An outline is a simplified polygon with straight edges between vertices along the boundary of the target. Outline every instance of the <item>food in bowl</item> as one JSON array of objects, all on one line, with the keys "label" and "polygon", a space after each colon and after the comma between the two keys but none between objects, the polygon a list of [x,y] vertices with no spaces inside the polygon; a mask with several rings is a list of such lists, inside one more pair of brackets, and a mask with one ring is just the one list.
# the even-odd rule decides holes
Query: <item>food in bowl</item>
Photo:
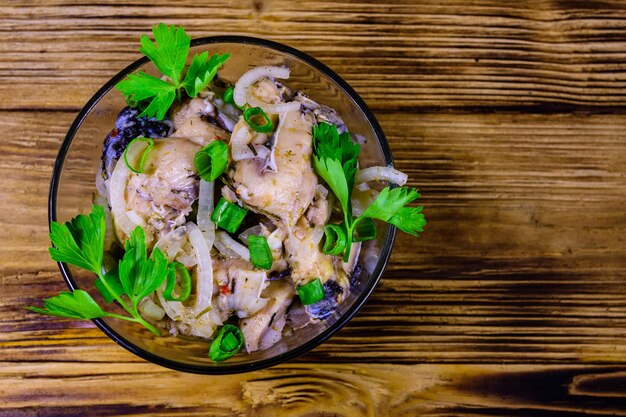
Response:
[{"label": "food in bowl", "polygon": [[[249,352],[270,348],[286,334],[328,318],[345,299],[358,278],[360,246],[376,237],[376,221],[387,222],[410,234],[417,235],[426,223],[420,207],[407,206],[419,196],[416,190],[403,187],[407,176],[391,167],[359,167],[360,144],[335,110],[289,88],[289,67],[261,66],[250,69],[237,80],[222,79],[217,70],[228,63],[228,55],[195,54],[185,72],[190,40],[182,28],[161,24],[153,29],[156,45],[144,36],[141,50],[163,74],[160,78],[139,71],[116,85],[129,105],[120,111],[115,125],[104,140],[101,164],[96,180],[97,195],[91,215],[80,215],[66,224],[51,223],[52,259],[93,271],[97,276],[94,285],[106,304],[115,301],[129,316],[106,312],[85,290],[77,290],[44,300],[44,308],[31,307],[33,311],[57,316],[87,319],[110,317],[137,322],[156,334],[168,333],[212,340],[208,355],[215,361],[224,361],[244,348]],[[369,185],[383,180],[400,186],[377,191]]]}]

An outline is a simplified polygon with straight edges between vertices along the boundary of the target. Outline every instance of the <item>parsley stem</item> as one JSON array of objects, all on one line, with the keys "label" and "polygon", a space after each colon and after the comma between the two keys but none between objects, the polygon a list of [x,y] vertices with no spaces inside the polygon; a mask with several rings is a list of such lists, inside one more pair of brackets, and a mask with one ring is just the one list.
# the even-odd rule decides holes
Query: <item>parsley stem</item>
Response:
[{"label": "parsley stem", "polygon": [[130,314],[133,315],[132,309],[127,305],[117,293],[109,284],[101,272],[98,272],[97,275],[109,293],[114,296],[114,298],[120,305],[125,310]]},{"label": "parsley stem", "polygon": [[[353,219],[351,213],[345,212],[344,210],[344,219],[346,227],[347,235],[346,246],[344,256],[344,262],[348,262],[350,254],[352,242],[352,238],[355,222],[353,223]],[[350,212],[352,207],[349,206]],[[358,217],[357,220],[358,222]]]},{"label": "parsley stem", "polygon": [[133,314],[133,317],[131,317],[120,315],[114,313],[106,312],[106,316],[127,321],[138,323],[142,325],[159,337],[162,334],[156,328],[146,321],[137,313],[137,315]]},{"label": "parsley stem", "polygon": [[158,336],[162,336],[161,335],[160,331],[153,326],[144,319],[143,318],[139,313],[140,312],[136,312],[135,321],[140,324],[141,324],[153,333]]},{"label": "parsley stem", "polygon": [[136,319],[132,317],[125,316],[113,313],[108,312],[107,311],[105,316],[128,321],[136,322]]}]

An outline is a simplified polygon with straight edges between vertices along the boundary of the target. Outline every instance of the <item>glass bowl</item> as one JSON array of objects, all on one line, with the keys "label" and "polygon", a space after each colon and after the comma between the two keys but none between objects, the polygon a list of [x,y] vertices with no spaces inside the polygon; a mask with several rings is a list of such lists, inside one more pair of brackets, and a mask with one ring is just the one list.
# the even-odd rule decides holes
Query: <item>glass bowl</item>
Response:
[{"label": "glass bowl", "polygon": [[[208,357],[208,341],[172,336],[168,334],[158,337],[137,324],[109,318],[94,320],[95,324],[118,344],[137,355],[156,364],[182,371],[207,374],[228,374],[251,371],[275,365],[307,352],[327,339],[348,322],[362,306],[374,289],[389,258],[396,231],[395,227],[380,223],[377,239],[364,244],[359,259],[362,271],[349,296],[329,318],[293,332],[271,348],[249,354],[241,353],[221,363],[214,363]],[[393,161],[389,147],[379,123],[358,94],[339,76],[320,62],[300,51],[278,43],[250,37],[230,36],[217,36],[192,40],[190,57],[196,52],[231,53],[231,58],[220,72],[220,77],[234,81],[251,67],[262,65],[287,65],[291,70],[291,76],[285,83],[293,89],[305,91],[312,99],[336,109],[342,117],[353,134],[361,135],[365,142],[362,146],[360,166],[392,165]],[[145,57],[131,64],[105,84],[89,101],[80,112],[71,127],[56,158],[49,195],[49,221],[66,221],[81,212],[89,212],[95,191],[95,180],[100,160],[104,138],[114,126],[117,114],[126,106],[123,96],[113,87],[129,73],[139,70],[155,74],[155,66]],[[96,300],[103,303],[93,285],[94,275],[60,262],[60,270],[69,288],[88,290]],[[112,303],[105,308],[115,311],[118,307]]]}]

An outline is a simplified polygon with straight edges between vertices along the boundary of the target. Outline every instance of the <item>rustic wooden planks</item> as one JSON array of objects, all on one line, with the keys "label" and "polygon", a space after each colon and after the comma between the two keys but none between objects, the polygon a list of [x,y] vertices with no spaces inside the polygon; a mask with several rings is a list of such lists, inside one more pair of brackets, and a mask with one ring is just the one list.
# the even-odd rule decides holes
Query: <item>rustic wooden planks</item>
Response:
[{"label": "rustic wooden planks", "polygon": [[[569,416],[584,413],[603,415],[626,415],[626,249],[625,245],[626,101],[626,1],[424,1],[420,2],[284,1],[183,1],[152,7],[152,3],[20,1],[0,3],[0,123],[4,132],[0,151],[0,416],[124,415],[363,416],[468,415]],[[76,113],[101,84],[138,56],[137,39],[151,24],[163,20],[184,25],[193,36],[239,33],[273,39],[307,51],[339,72],[359,91],[376,113],[389,139],[397,164],[420,190],[429,221],[427,232],[418,241],[399,234],[391,262],[377,291],[357,317],[331,340],[290,364],[254,373],[216,378],[181,374],[146,363],[117,346],[91,324],[26,314],[22,307],[66,288],[47,252],[47,187],[57,150]]]}]

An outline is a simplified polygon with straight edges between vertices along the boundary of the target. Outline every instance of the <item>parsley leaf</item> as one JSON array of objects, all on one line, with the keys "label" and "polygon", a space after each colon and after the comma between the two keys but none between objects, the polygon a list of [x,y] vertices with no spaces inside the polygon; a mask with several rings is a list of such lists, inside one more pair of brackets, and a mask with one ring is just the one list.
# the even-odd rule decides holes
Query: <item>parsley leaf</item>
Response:
[{"label": "parsley leaf", "polygon": [[376,199],[370,204],[362,214],[361,217],[376,218],[385,221],[387,221],[402,207],[416,199],[420,196],[417,190],[406,187],[400,187],[392,189],[385,187],[378,195]]},{"label": "parsley leaf", "polygon": [[357,218],[353,218],[350,199],[358,166],[358,158],[360,151],[360,146],[352,141],[350,134],[346,132],[340,135],[336,126],[326,123],[320,123],[313,127],[313,144],[314,154],[312,158],[314,170],[326,182],[341,204],[344,215],[344,224],[347,234],[346,250],[344,254],[344,261],[348,260],[355,229],[359,223],[365,219],[378,219],[392,224],[407,233],[417,236],[418,232],[422,232],[426,221],[422,212],[422,207],[408,207],[407,205],[420,196],[417,190],[406,187],[402,187],[391,189],[387,187],[383,189],[369,207]]},{"label": "parsley leaf", "polygon": [[189,97],[194,97],[209,84],[216,74],[218,69],[230,58],[230,54],[215,54],[208,58],[208,52],[202,52],[204,53],[194,55],[193,59],[183,81],[183,85]]},{"label": "parsley leaf", "polygon": [[398,210],[395,215],[390,218],[388,222],[396,226],[401,230],[414,236],[418,236],[418,232],[423,232],[423,228],[426,223],[425,217],[421,212],[424,207],[420,206],[418,207],[403,207]]},{"label": "parsley leaf", "polygon": [[340,135],[339,134],[336,126],[326,123],[320,123],[314,127],[313,134],[313,144],[316,155],[321,158],[328,158],[339,162],[350,194],[353,187],[358,164],[358,156],[360,152],[360,145],[354,143],[350,135],[347,131]]},{"label": "parsley leaf", "polygon": [[105,216],[104,209],[98,205],[94,205],[90,215],[80,214],[69,222],[62,224],[55,222],[51,222],[51,230],[49,236],[54,246],[49,248],[50,255],[53,260],[59,262],[65,262],[93,272],[97,274],[101,274],[104,248]]},{"label": "parsley leaf", "polygon": [[126,251],[122,259],[119,264],[119,278],[125,292],[131,301],[133,310],[138,314],[136,310],[139,303],[144,298],[156,290],[163,282],[167,276],[168,270],[168,260],[158,248],[155,248],[149,259],[147,256],[144,231],[141,227],[137,227],[131,233],[129,238],[126,243]]},{"label": "parsley leaf", "polygon": [[59,295],[43,300],[44,308],[31,307],[27,307],[28,310],[39,313],[59,317],[81,319],[91,319],[103,317],[107,315],[86,291],[82,290],[76,290],[72,292],[61,292]]},{"label": "parsley leaf", "polygon": [[126,79],[117,84],[116,88],[126,96],[127,102],[136,103],[149,100],[149,104],[143,110],[139,116],[155,117],[159,120],[162,120],[175,99],[177,91],[176,86],[148,74],[141,72],[134,74],[129,74]]},{"label": "parsley leaf", "polygon": [[[81,214],[65,224],[52,222],[50,236],[53,246],[49,249],[52,259],[61,262],[66,262],[95,273],[98,278],[96,286],[101,292],[105,289],[103,296],[115,299],[124,310],[129,313],[130,317],[104,311],[87,292],[80,290],[69,292],[62,292],[57,296],[44,300],[44,308],[34,307],[27,307],[30,311],[54,316],[79,319],[90,319],[104,317],[112,317],[141,324],[157,335],[161,334],[156,328],[143,319],[137,308],[140,301],[158,288],[166,278],[168,270],[168,261],[159,249],[154,249],[149,259],[147,255],[145,236],[142,227],[137,227],[131,234],[126,244],[126,253],[118,265],[119,279],[128,299],[124,298],[121,291],[116,291],[117,284],[109,280],[110,275],[103,276],[102,265],[104,250],[104,237],[106,224],[104,208],[95,204],[90,215]],[[131,306],[124,300],[130,300]]]},{"label": "parsley leaf", "polygon": [[421,213],[422,207],[406,207],[406,205],[418,198],[420,195],[417,190],[406,187],[400,187],[392,189],[386,187],[381,191],[377,197],[358,218],[357,221],[364,218],[372,218],[379,219],[392,224],[407,233],[417,236],[418,232],[422,232],[426,221],[423,214]]},{"label": "parsley leaf", "polygon": [[340,162],[334,159],[321,157],[321,158],[314,154],[313,159],[313,165],[316,172],[324,179],[340,202],[345,214],[349,212],[350,196],[350,191]]},{"label": "parsley leaf", "polygon": [[173,25],[169,26],[160,22],[158,26],[153,26],[152,30],[156,44],[153,44],[146,35],[142,35],[140,40],[141,44],[140,52],[147,56],[163,74],[170,78],[177,87],[180,84],[181,74],[185,66],[190,46],[191,37],[186,34],[182,26],[177,27]]},{"label": "parsley leaf", "polygon": [[151,60],[160,72],[165,75],[164,79],[141,72],[130,74],[115,86],[125,97],[127,103],[132,107],[139,107],[143,110],[140,116],[156,117],[159,121],[163,119],[176,98],[181,99],[181,88],[185,90],[190,98],[197,96],[213,79],[217,71],[229,58],[231,54],[215,54],[209,58],[207,52],[200,54],[195,54],[183,80],[183,75],[190,48],[191,39],[181,26],[168,25],[162,23],[152,28],[155,41],[154,43],[146,36],[142,34],[140,51]]}]

